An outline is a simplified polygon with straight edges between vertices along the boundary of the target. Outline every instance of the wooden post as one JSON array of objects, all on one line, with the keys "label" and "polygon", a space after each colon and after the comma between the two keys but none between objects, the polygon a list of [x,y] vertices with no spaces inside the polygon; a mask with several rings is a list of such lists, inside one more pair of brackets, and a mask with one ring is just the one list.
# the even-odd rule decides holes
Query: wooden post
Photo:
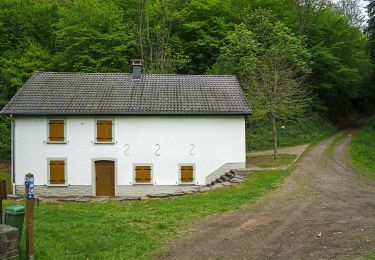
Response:
[{"label": "wooden post", "polygon": [[26,199],[26,259],[29,260],[33,260],[34,258],[34,178],[33,174],[29,173],[25,175],[25,179]]},{"label": "wooden post", "polygon": [[0,224],[3,224],[3,199],[2,195],[3,193],[2,188],[3,188],[1,184],[2,182],[1,178],[0,180],[0,217],[1,215],[0,220]]},{"label": "wooden post", "polygon": [[0,217],[1,215],[0,220],[0,224],[4,223],[3,222],[3,199],[5,199],[7,198],[6,181],[0,179]]}]

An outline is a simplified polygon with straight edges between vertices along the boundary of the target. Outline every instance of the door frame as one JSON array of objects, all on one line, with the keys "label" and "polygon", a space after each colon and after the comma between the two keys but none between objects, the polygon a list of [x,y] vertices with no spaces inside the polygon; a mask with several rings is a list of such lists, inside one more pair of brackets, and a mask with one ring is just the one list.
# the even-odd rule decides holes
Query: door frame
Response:
[{"label": "door frame", "polygon": [[92,158],[91,161],[91,165],[92,171],[91,169],[92,174],[91,178],[92,188],[92,196],[96,196],[96,175],[95,162],[98,161],[112,161],[114,164],[114,187],[115,195],[114,193],[115,197],[117,193],[117,160],[116,158],[102,157],[100,158]]}]

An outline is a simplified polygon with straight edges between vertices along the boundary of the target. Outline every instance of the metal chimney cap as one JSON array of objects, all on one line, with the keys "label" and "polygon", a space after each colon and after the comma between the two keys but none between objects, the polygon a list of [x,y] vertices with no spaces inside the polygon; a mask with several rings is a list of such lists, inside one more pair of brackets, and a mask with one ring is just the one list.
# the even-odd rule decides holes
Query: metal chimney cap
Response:
[{"label": "metal chimney cap", "polygon": [[134,59],[130,60],[132,61],[132,66],[142,66],[144,61],[143,59]]}]

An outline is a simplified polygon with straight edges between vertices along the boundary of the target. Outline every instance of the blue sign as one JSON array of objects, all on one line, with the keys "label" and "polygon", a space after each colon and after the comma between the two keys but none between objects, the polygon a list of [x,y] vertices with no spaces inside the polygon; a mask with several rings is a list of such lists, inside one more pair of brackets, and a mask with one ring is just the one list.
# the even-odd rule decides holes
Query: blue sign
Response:
[{"label": "blue sign", "polygon": [[32,177],[26,177],[25,180],[25,186],[27,186],[28,187],[26,195],[26,199],[30,199],[28,200],[34,199],[34,178]]}]

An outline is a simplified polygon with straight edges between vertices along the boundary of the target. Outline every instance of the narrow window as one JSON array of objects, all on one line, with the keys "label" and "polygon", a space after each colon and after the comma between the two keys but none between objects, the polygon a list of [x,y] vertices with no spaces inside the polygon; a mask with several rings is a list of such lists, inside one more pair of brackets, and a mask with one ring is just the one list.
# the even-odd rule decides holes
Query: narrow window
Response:
[{"label": "narrow window", "polygon": [[113,125],[112,120],[97,120],[97,136],[96,138],[97,142],[112,142],[113,140],[112,131],[112,127]]},{"label": "narrow window", "polygon": [[181,166],[180,169],[180,182],[183,183],[193,183],[194,179],[193,174],[193,166]]},{"label": "narrow window", "polygon": [[65,161],[63,160],[50,160],[49,163],[49,183],[53,185],[54,184],[64,184],[66,183],[65,176]]},{"label": "narrow window", "polygon": [[135,169],[135,182],[138,183],[151,183],[151,166],[136,166]]},{"label": "narrow window", "polygon": [[48,124],[49,126],[49,138],[48,138],[50,142],[64,142],[65,140],[65,120],[49,120]]}]

